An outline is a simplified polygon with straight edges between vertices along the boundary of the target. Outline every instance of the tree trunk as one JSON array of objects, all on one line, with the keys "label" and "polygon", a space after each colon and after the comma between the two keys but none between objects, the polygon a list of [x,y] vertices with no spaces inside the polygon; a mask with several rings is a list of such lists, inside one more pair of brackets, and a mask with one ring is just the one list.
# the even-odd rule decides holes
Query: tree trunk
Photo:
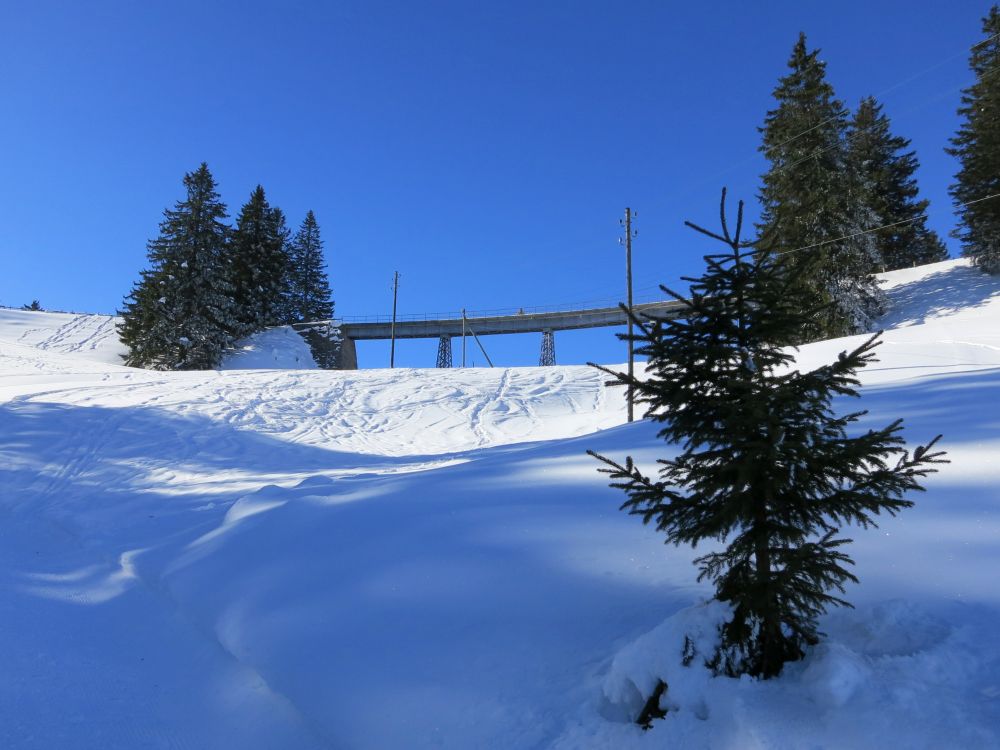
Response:
[{"label": "tree trunk", "polygon": [[771,577],[770,540],[767,528],[767,507],[771,498],[767,493],[763,502],[756,504],[754,523],[756,573],[761,622],[761,630],[758,643],[760,651],[760,675],[766,678],[776,675],[781,670],[781,632],[779,619],[775,611]]}]

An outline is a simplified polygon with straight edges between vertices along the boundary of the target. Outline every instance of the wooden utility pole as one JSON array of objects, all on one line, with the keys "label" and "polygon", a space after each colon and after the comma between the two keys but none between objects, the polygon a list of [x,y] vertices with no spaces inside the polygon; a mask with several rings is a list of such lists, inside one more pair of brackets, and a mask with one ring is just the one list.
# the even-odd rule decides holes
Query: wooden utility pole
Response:
[{"label": "wooden utility pole", "polygon": [[390,368],[394,368],[395,329],[397,313],[397,305],[399,278],[399,271],[394,272],[393,293],[393,308],[391,328]]},{"label": "wooden utility pole", "polygon": [[[631,381],[634,376],[634,352],[632,312],[633,304],[631,251],[633,238],[637,233],[632,230],[632,218],[636,215],[626,206],[624,219],[619,221],[625,227],[625,236],[624,243],[626,250],[627,305],[629,316],[627,325],[628,341],[628,376]],[[634,420],[634,388],[629,384],[627,394],[627,418],[629,423]]]},{"label": "wooden utility pole", "polygon": [[464,308],[462,310],[462,368],[466,367],[466,312]]}]

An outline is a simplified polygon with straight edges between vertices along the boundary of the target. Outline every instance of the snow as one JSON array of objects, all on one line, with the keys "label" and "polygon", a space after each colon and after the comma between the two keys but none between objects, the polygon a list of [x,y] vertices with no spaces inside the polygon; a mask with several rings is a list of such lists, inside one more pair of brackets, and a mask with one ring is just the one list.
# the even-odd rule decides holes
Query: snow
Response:
[{"label": "snow", "polygon": [[[930,748],[963,747],[988,748],[997,746],[998,651],[994,634],[996,613],[955,603],[932,613],[929,606],[891,599],[832,614],[825,621],[828,637],[801,662],[787,665],[780,679],[766,682],[713,678],[697,659],[687,668],[681,664],[677,645],[693,632],[700,655],[713,651],[715,628],[727,615],[719,603],[687,607],[621,650],[613,660],[604,681],[601,709],[605,722],[581,720],[558,739],[555,748],[604,747],[763,748],[829,747],[834,748]],[[623,722],[637,714],[658,679],[668,681],[667,698],[660,703],[669,715],[648,734]]]},{"label": "snow", "polygon": [[[928,480],[913,509],[852,536],[860,584],[847,592],[857,609],[832,611],[821,623],[825,641],[774,681],[712,679],[697,658],[685,667],[680,656],[685,634],[706,654],[724,607],[709,603],[690,560],[706,550],[666,547],[654,530],[619,511],[621,492],[608,488],[587,448],[649,467],[666,451],[650,423],[624,424],[623,394],[588,367],[334,372],[279,368],[295,360],[280,329],[242,354],[245,369],[177,374],[122,368],[98,322],[36,317],[54,314],[0,310],[0,641],[5,657],[0,684],[0,746],[16,748],[336,748],[645,748],[1000,747],[1000,490],[1000,284],[957,260],[884,275],[890,304],[880,361],[862,375],[866,426],[905,416],[905,435],[915,445],[940,432],[952,463]],[[629,722],[659,678],[668,682],[667,717],[645,733]],[[803,346],[799,365],[815,367],[860,339]]]},{"label": "snow", "polygon": [[[127,351],[118,338],[116,326],[121,320],[114,316],[91,314],[61,313],[0,308],[0,341],[25,345],[49,353],[72,355],[74,360],[120,366]],[[235,350],[225,355],[220,370],[273,369],[317,369],[308,345],[291,327],[283,326],[258,333],[236,343]]]},{"label": "snow", "polygon": [[126,351],[120,342],[115,327],[117,320],[114,316],[89,314],[61,313],[0,308],[0,340],[19,343],[47,352],[73,355],[73,359],[108,364],[120,364]]},{"label": "snow", "polygon": [[236,343],[235,351],[225,355],[220,369],[227,370],[281,369],[318,369],[307,342],[289,326],[282,326],[263,331]]}]

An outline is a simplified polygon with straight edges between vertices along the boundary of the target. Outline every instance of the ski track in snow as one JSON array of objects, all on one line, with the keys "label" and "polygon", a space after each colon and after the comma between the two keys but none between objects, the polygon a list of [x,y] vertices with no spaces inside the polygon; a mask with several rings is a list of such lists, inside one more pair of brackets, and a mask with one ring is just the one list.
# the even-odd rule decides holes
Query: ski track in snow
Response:
[{"label": "ski track in snow", "polygon": [[[1000,638],[981,636],[1000,611],[994,576],[1000,561],[1000,499],[995,461],[1000,445],[1000,291],[959,260],[884,275],[892,307],[881,359],[862,375],[872,424],[904,415],[907,437],[917,442],[940,430],[953,463],[931,479],[916,508],[858,535],[854,551],[863,585],[848,594],[863,607],[829,618],[830,646],[771,686],[677,687],[682,711],[646,736],[623,720],[625,708],[608,699],[609,684],[625,697],[646,660],[637,637],[697,601],[707,590],[695,582],[690,550],[664,547],[656,533],[616,510],[621,500],[584,452],[588,447],[650,467],[663,450],[650,423],[624,426],[624,390],[604,386],[605,375],[588,367],[358,371],[267,370],[167,373],[122,368],[112,317],[0,311],[0,637],[8,657],[0,687],[0,746],[16,748],[611,747],[744,747],[839,746],[836,725],[857,714],[867,732],[850,734],[850,746],[881,748],[893,736],[934,747],[952,737],[983,747],[1000,747]],[[814,367],[862,337],[803,346],[799,362]],[[916,637],[903,655],[863,645],[904,631]],[[633,640],[639,667],[614,654]],[[792,719],[790,706],[817,716],[805,724]],[[967,643],[980,638],[973,660]]]}]

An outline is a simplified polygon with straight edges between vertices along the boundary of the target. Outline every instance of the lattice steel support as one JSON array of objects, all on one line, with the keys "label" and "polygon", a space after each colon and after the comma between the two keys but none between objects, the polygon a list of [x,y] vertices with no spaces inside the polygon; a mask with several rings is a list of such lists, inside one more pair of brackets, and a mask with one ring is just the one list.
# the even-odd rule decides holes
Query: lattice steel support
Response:
[{"label": "lattice steel support", "polygon": [[453,366],[452,353],[452,340],[450,336],[445,335],[441,335],[439,339],[436,368],[450,368]]},{"label": "lattice steel support", "polygon": [[540,357],[539,362],[539,366],[552,366],[556,365],[554,334],[551,328],[543,331]]}]

